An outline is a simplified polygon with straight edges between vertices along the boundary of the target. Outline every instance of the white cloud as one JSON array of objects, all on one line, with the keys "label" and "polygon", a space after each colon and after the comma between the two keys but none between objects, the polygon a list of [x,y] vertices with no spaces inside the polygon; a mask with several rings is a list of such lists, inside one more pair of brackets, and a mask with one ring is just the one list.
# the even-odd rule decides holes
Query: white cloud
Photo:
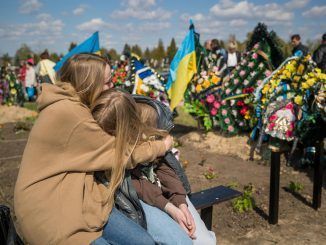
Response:
[{"label": "white cloud", "polygon": [[182,14],[180,17],[181,19],[185,21],[189,21],[191,19],[196,22],[197,21],[202,21],[206,18],[205,17],[204,15],[200,13],[194,14],[193,15],[185,13],[186,14]]},{"label": "white cloud", "polygon": [[232,27],[241,27],[246,26],[248,22],[242,19],[233,19],[235,20],[231,20],[230,25]]},{"label": "white cloud", "polygon": [[310,1],[311,0],[292,0],[286,3],[285,4],[284,6],[289,9],[297,9],[305,7]]},{"label": "white cloud", "polygon": [[19,12],[25,14],[29,14],[35,12],[40,9],[43,4],[38,0],[22,0],[22,3],[20,7],[19,8]]},{"label": "white cloud", "polygon": [[144,23],[139,26],[139,30],[144,31],[158,31],[169,28],[172,25],[168,22],[146,22],[148,23]]},{"label": "white cloud", "polygon": [[152,6],[154,6],[156,4],[156,0],[126,0],[128,1],[123,1],[126,3],[123,3],[129,7],[133,8],[137,8],[141,7],[146,8]]},{"label": "white cloud", "polygon": [[80,5],[76,8],[73,10],[73,14],[76,15],[80,15],[84,13],[87,7],[88,6],[83,4],[81,5]]},{"label": "white cloud", "polygon": [[169,19],[172,15],[172,13],[163,9],[159,8],[155,10],[148,10],[140,8],[141,9],[126,8],[128,9],[122,10],[117,10],[112,13],[111,17],[120,19],[127,18],[134,18],[144,20],[156,19],[163,20]]},{"label": "white cloud", "polygon": [[0,38],[6,40],[15,42],[26,43],[30,45],[34,50],[39,50],[47,48],[51,45],[55,44],[63,35],[62,30],[63,32],[64,23],[59,19],[54,19],[51,15],[47,14],[41,14],[37,16],[37,22],[33,22],[21,24],[17,24],[5,25],[0,26]]},{"label": "white cloud", "polygon": [[276,3],[269,3],[261,5],[256,5],[248,1],[233,2],[229,0],[226,0],[214,5],[210,10],[211,13],[217,17],[241,18],[249,19],[253,19],[258,18],[261,20],[269,20],[288,21],[293,19],[294,15],[291,11],[285,10],[283,6]]},{"label": "white cloud", "polygon": [[95,18],[83,23],[77,26],[77,29],[83,31],[95,31],[102,30],[106,28],[110,28],[113,26],[110,24],[105,22],[100,18]]},{"label": "white cloud", "polygon": [[325,18],[326,9],[326,5],[322,5],[324,6],[315,6],[308,10],[304,12],[303,13],[302,15],[306,17],[320,17],[324,16]]},{"label": "white cloud", "polygon": [[155,0],[127,0],[129,1],[125,1],[122,5],[124,6],[123,10],[118,10],[114,11],[111,15],[112,18],[122,19],[127,18],[134,18],[142,20],[150,20],[154,19],[161,20],[165,20],[171,18],[172,14],[173,13],[169,11],[161,8],[155,8],[156,2]]}]

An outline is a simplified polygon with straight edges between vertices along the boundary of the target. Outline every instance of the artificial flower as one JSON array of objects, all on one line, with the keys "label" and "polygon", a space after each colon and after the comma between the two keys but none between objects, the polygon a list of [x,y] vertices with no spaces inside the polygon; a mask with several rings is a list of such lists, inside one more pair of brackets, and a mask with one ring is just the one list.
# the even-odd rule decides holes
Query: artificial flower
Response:
[{"label": "artificial flower", "polygon": [[294,99],[294,102],[299,105],[302,105],[302,96],[301,95],[297,95]]}]

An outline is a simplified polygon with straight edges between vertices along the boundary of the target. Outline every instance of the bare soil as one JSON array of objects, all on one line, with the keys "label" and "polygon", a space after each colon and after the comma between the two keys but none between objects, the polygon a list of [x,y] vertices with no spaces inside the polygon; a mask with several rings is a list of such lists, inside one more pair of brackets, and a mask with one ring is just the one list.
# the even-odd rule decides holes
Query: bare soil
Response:
[{"label": "bare soil", "polygon": [[[177,126],[174,132],[176,139],[180,142],[181,160],[185,167],[194,192],[207,188],[219,185],[231,185],[242,192],[245,185],[252,183],[255,189],[254,196],[256,207],[253,211],[241,214],[235,212],[232,207],[232,201],[225,202],[214,207],[213,216],[213,229],[216,233],[219,244],[326,244],[326,174],[324,174],[324,183],[321,209],[317,211],[311,208],[313,173],[312,169],[299,170],[286,166],[284,157],[282,157],[280,192],[279,225],[269,225],[266,219],[268,212],[269,184],[269,177],[270,171],[269,162],[258,156],[255,161],[249,161],[248,151],[250,147],[246,146],[247,139],[239,137],[235,139],[230,138],[226,140],[220,135],[212,133],[207,134],[190,127]],[[28,130],[32,124],[7,123],[0,126],[0,203],[13,207],[13,190],[23,152],[28,136]],[[296,194],[285,191],[291,180],[303,184],[304,189]],[[208,180],[203,174],[211,167],[217,175],[215,179]]]}]

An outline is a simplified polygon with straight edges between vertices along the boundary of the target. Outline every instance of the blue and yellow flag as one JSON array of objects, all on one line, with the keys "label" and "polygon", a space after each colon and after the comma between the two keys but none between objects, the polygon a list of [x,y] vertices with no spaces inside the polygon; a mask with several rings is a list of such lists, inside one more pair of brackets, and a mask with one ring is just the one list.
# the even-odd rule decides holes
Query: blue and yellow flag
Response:
[{"label": "blue and yellow flag", "polygon": [[54,70],[57,71],[61,68],[64,63],[72,56],[76,54],[83,53],[95,53],[99,51],[100,51],[99,39],[99,35],[98,32],[95,32],[92,36],[85,40],[85,41],[74,48],[67,54],[54,66]]},{"label": "blue and yellow flag", "polygon": [[170,100],[170,108],[173,110],[180,102],[183,98],[188,84],[191,80],[194,74],[197,73],[196,59],[195,46],[195,36],[194,27],[192,22],[190,19],[190,28],[188,33],[177,52],[172,61],[170,67],[170,72],[167,84],[166,85],[166,89],[168,93]]}]

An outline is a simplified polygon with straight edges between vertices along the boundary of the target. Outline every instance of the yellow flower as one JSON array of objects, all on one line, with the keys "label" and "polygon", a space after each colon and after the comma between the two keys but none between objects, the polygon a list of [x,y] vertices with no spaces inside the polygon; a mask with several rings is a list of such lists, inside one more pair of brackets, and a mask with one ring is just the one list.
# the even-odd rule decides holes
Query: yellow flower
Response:
[{"label": "yellow flower", "polygon": [[209,80],[205,80],[202,85],[204,88],[208,88],[210,85],[210,84]]},{"label": "yellow flower", "polygon": [[17,89],[11,89],[10,92],[11,94],[15,95],[17,91],[15,90]]},{"label": "yellow flower", "polygon": [[293,88],[297,89],[298,87],[298,83],[292,83]]},{"label": "yellow flower", "polygon": [[212,80],[213,83],[216,84],[220,81],[220,77],[218,77],[214,75],[213,75],[211,80]]},{"label": "yellow flower", "polygon": [[321,69],[317,68],[315,68],[315,72],[320,73],[321,73]]},{"label": "yellow flower", "polygon": [[303,64],[300,64],[297,70],[298,74],[301,75],[302,75],[305,67]]},{"label": "yellow flower", "polygon": [[299,95],[294,98],[294,102],[299,105],[302,105],[302,96]]},{"label": "yellow flower", "polygon": [[325,73],[322,73],[318,74],[317,78],[318,76],[318,79],[322,80],[326,80],[326,74]]},{"label": "yellow flower", "polygon": [[202,90],[202,86],[198,84],[196,87],[196,92],[198,93]]},{"label": "yellow flower", "polygon": [[261,100],[263,104],[265,104],[267,100],[266,98],[262,98]]},{"label": "yellow flower", "polygon": [[248,110],[245,114],[244,118],[247,120],[250,119],[250,112]]},{"label": "yellow flower", "polygon": [[297,75],[293,77],[293,80],[294,82],[298,82],[300,80],[300,76],[297,76]]},{"label": "yellow flower", "polygon": [[303,83],[302,83],[301,87],[304,89],[308,89],[310,86],[305,82]]},{"label": "yellow flower", "polygon": [[315,83],[316,82],[315,79],[309,79],[305,82],[310,86],[313,86]]},{"label": "yellow flower", "polygon": [[270,88],[271,87],[267,84],[263,87],[262,92],[264,94],[266,94]]}]

